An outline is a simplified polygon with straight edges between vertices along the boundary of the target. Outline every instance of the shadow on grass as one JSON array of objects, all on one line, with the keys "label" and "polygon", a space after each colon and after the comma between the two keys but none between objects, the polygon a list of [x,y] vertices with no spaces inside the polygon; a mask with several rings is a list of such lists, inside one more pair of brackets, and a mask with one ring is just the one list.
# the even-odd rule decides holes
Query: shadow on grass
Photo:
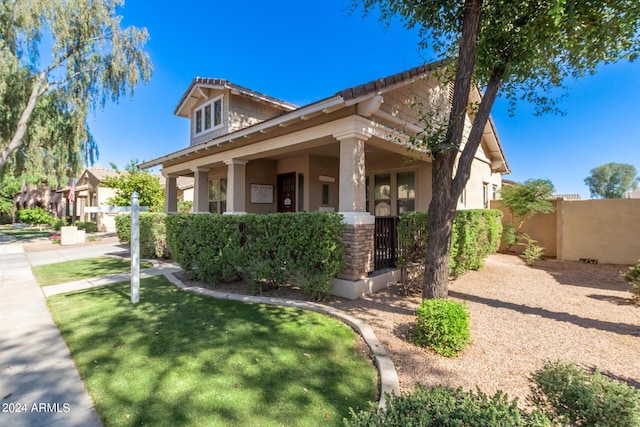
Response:
[{"label": "shadow on grass", "polygon": [[363,408],[376,397],[376,372],[369,361],[357,356],[353,346],[343,344],[355,341],[351,329],[333,319],[294,309],[216,300],[179,291],[159,276],[141,281],[141,302],[133,306],[129,301],[128,284],[121,284],[54,297],[49,300],[50,307],[100,413],[107,424],[142,425],[277,425],[342,425],[342,417],[348,416],[348,407]]},{"label": "shadow on grass", "polygon": [[640,329],[637,325],[624,323],[611,322],[592,319],[562,312],[557,312],[538,307],[533,307],[521,304],[517,304],[453,291],[449,291],[449,296],[463,300],[474,302],[497,308],[503,308],[513,310],[524,314],[533,315],[537,315],[541,317],[569,323],[585,328],[592,328],[623,335],[640,336]]}]

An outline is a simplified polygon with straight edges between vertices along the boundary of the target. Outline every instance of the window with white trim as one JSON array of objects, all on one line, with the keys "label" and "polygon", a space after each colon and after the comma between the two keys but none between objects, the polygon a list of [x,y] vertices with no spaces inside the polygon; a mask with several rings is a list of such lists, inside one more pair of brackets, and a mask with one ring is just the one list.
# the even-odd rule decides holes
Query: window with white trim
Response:
[{"label": "window with white trim", "polygon": [[222,96],[220,96],[194,110],[194,134],[197,135],[222,126]]}]

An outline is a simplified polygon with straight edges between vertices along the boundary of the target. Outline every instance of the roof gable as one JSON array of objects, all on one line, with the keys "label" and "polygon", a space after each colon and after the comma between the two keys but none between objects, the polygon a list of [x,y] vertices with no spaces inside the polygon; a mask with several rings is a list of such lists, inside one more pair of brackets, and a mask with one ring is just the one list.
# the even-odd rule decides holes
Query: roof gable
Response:
[{"label": "roof gable", "polygon": [[183,117],[188,117],[190,113],[190,109],[200,98],[205,97],[201,89],[207,89],[230,90],[232,95],[244,96],[250,98],[255,101],[261,102],[284,111],[291,111],[297,109],[298,106],[241,86],[235,84],[225,79],[196,77],[192,82],[187,90],[183,95],[175,109],[174,114]]}]

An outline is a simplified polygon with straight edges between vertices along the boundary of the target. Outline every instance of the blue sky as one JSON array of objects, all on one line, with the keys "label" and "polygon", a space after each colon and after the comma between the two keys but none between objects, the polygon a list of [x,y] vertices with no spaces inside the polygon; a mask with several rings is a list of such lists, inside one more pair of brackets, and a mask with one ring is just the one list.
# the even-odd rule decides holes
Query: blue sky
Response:
[{"label": "blue sky", "polygon": [[[398,21],[387,29],[373,17],[363,18],[360,12],[349,13],[350,0],[328,0],[310,3],[291,0],[269,2],[184,0],[180,2],[127,0],[121,12],[124,25],[146,26],[151,38],[147,45],[155,70],[150,84],[139,86],[132,98],[125,98],[97,112],[90,120],[90,128],[99,145],[100,156],[97,163],[106,166],[113,162],[121,168],[132,159],[149,160],[189,146],[189,120],[172,115],[182,95],[195,76],[223,78],[237,84],[299,105],[303,105],[332,95],[340,90],[405,70],[436,58],[418,50],[416,32],[406,31]],[[640,121],[637,104],[640,99],[640,63],[621,62],[603,67],[597,74],[569,83],[568,95],[560,105],[567,115],[534,116],[532,106],[522,103],[518,104],[515,117],[509,117],[507,101],[499,98],[492,112],[512,173],[504,177],[520,182],[530,178],[548,178],[554,183],[557,193],[577,193],[589,199],[589,192],[583,181],[592,168],[611,161],[630,163],[640,170]]]}]

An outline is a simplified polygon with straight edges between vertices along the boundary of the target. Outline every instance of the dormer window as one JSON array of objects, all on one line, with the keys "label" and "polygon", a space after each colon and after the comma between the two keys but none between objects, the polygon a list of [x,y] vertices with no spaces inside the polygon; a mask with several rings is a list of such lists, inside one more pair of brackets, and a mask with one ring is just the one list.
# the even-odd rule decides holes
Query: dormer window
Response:
[{"label": "dormer window", "polygon": [[222,95],[205,104],[194,111],[194,117],[195,127],[194,134],[199,134],[222,126]]}]

